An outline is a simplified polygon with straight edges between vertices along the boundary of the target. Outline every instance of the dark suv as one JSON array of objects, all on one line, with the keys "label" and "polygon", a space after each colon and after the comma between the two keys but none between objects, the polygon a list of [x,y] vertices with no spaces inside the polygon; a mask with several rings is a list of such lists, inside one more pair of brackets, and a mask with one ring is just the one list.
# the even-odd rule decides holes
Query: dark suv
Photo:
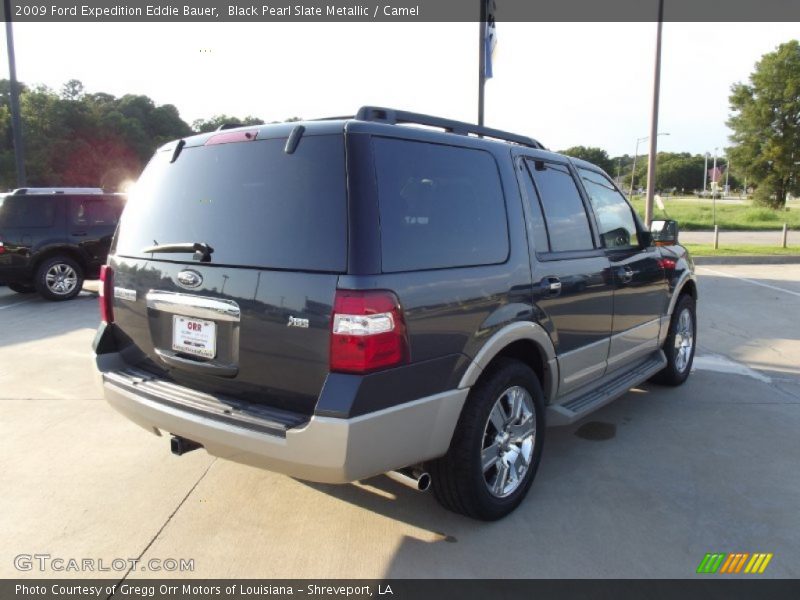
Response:
[{"label": "dark suv", "polygon": [[0,281],[18,293],[38,292],[45,298],[51,300],[68,300],[80,293],[84,279],[97,279],[101,267],[106,262],[111,241],[124,205],[125,197],[119,194],[105,194],[101,189],[83,188],[22,188],[0,198]]},{"label": "dark suv", "polygon": [[511,512],[527,493],[540,461],[546,425],[571,424],[651,377],[675,386],[687,378],[694,354],[696,289],[691,258],[681,246],[657,246],[610,178],[594,165],[546,151],[536,140],[472,125],[388,109],[364,107],[356,117],[240,128],[194,136],[162,146],[145,170],[125,210],[103,275],[102,322],[94,346],[107,400],[119,411],[154,434],[168,433],[176,455],[202,446],[213,455],[318,482],[345,483],[385,473],[423,489],[431,482],[436,498],[447,508],[481,519],[497,519]]}]

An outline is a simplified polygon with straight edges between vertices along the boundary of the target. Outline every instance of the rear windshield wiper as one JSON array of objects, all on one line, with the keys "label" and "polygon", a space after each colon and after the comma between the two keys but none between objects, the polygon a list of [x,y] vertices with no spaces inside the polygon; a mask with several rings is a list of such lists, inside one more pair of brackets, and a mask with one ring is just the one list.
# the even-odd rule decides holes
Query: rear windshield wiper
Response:
[{"label": "rear windshield wiper", "polygon": [[194,252],[193,259],[202,262],[210,262],[214,249],[206,243],[193,242],[195,243],[181,243],[159,244],[144,248],[141,252],[146,253],[185,253]]}]

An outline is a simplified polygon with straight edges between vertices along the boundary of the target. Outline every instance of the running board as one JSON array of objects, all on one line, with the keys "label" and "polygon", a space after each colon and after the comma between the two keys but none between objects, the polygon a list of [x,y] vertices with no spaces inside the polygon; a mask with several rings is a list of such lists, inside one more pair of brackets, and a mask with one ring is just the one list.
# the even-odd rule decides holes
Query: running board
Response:
[{"label": "running board", "polygon": [[590,390],[578,390],[568,395],[556,405],[552,405],[547,408],[546,422],[548,426],[562,426],[571,424],[609,403],[637,385],[645,381],[665,367],[668,362],[662,350],[658,350],[632,368],[612,373],[608,376],[601,378],[599,386],[597,381],[590,383]]}]

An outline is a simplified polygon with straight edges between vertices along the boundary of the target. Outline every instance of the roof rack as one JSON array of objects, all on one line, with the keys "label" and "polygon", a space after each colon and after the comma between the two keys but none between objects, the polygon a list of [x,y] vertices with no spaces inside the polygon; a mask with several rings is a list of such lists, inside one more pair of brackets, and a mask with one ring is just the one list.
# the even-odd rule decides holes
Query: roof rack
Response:
[{"label": "roof rack", "polygon": [[535,139],[500,130],[463,122],[417,113],[387,108],[364,106],[359,109],[355,117],[359,120],[392,124],[400,124],[409,123],[441,128],[448,132],[466,136],[471,134],[510,142],[524,146],[539,149],[544,149],[543,145]]}]

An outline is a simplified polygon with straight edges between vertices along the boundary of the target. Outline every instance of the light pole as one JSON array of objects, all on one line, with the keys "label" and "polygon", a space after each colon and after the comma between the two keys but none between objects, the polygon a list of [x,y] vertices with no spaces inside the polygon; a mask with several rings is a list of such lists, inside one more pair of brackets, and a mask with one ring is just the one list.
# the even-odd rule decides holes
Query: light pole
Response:
[{"label": "light pole", "polygon": [[[638,148],[640,143],[649,139],[650,136],[644,136],[636,140],[636,144],[635,151],[633,159],[631,175],[631,182],[629,196],[633,196],[634,181],[635,173],[636,161],[638,157]],[[666,136],[671,135],[667,132],[657,133],[657,136]]]},{"label": "light pole", "polygon": [[658,19],[656,41],[653,87],[650,133],[651,138],[648,157],[647,180],[647,191],[645,205],[645,224],[649,231],[652,220],[656,180],[657,147],[660,86],[662,32],[664,5],[664,0],[658,0]]},{"label": "light pole", "polygon": [[730,161],[729,157],[726,156],[726,178],[725,189],[724,191],[726,195],[729,194],[729,181],[730,165]]},{"label": "light pole", "polygon": [[718,176],[717,169],[717,159],[718,147],[715,147],[714,152],[712,174],[713,172],[712,187],[712,213],[713,225],[716,226],[716,189],[718,188],[718,184],[717,180]]},{"label": "light pole", "polygon": [[707,151],[705,154],[704,172],[703,185],[703,195],[704,197],[707,190],[708,163],[708,159],[710,155]]}]

